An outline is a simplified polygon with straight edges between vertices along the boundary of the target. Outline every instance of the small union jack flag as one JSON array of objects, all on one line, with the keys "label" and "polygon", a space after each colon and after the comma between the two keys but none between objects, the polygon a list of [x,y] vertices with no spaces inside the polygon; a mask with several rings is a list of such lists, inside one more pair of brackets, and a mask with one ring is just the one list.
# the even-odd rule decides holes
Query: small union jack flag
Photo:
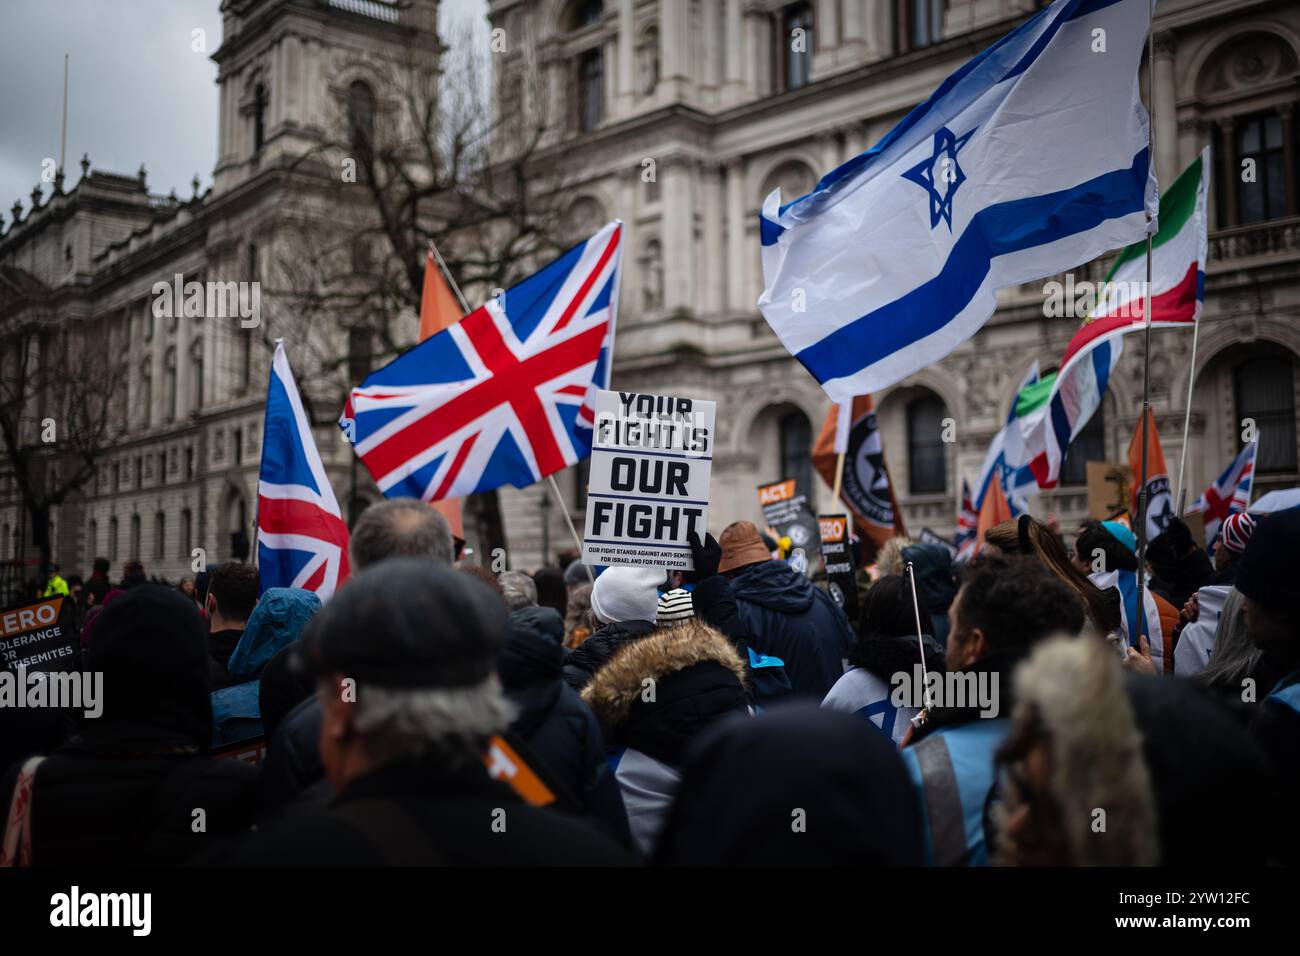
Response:
[{"label": "small union jack flag", "polygon": [[313,591],[326,601],[349,575],[348,531],[319,455],[281,339],[277,341],[269,378],[258,492],[258,552],[261,590],[273,587],[296,587]]},{"label": "small union jack flag", "polygon": [[1253,483],[1253,476],[1258,442],[1249,442],[1228,467],[1188,510],[1203,512],[1207,550],[1213,555],[1218,538],[1218,532],[1222,523],[1229,515],[1246,511],[1248,507]]},{"label": "small union jack flag", "polygon": [[429,501],[462,496],[508,484],[523,488],[590,455],[594,391],[608,387],[620,272],[622,229],[617,221],[447,329],[427,339],[370,375],[351,393],[339,425],[350,434],[357,453],[386,497],[413,497]]}]

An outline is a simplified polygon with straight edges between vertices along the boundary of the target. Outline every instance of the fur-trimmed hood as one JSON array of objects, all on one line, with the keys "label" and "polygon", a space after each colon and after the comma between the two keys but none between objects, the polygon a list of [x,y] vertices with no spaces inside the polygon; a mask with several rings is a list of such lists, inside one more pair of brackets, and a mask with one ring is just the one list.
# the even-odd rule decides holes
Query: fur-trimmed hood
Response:
[{"label": "fur-trimmed hood", "polygon": [[[1143,739],[1130,703],[1120,660],[1104,642],[1086,637],[1057,637],[1040,644],[1015,673],[1014,737],[1027,721],[1038,721],[1050,752],[1050,789],[1059,809],[1064,840],[1074,865],[1151,866],[1159,862],[1159,835],[1155,792],[1143,751]],[[1098,808],[1107,811],[1105,831],[1093,829]]]},{"label": "fur-trimmed hood", "polygon": [[746,708],[745,688],[747,679],[746,669],[734,647],[720,632],[697,620],[690,623],[664,629],[624,646],[600,668],[581,695],[599,720],[607,743],[612,746],[632,746],[668,763],[675,763],[684,744],[719,717]]}]

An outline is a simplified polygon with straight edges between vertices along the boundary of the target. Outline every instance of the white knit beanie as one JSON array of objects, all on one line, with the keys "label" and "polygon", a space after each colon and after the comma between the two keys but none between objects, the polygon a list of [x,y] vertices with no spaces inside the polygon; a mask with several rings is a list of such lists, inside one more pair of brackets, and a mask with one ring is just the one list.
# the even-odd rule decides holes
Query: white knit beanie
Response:
[{"label": "white knit beanie", "polygon": [[665,581],[665,570],[627,566],[611,566],[597,577],[591,595],[591,608],[600,622],[605,623],[639,620],[655,622],[658,603],[658,589]]}]

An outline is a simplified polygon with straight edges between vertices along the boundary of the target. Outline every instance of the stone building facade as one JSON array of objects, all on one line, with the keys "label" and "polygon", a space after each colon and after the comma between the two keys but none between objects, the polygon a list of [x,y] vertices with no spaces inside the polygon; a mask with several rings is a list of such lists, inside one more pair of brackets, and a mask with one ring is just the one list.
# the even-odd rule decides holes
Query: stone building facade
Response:
[{"label": "stone building facade", "polygon": [[[721,433],[713,466],[710,524],[716,532],[731,520],[759,517],[754,485],[792,474],[807,479],[819,507],[830,507],[830,490],[811,477],[806,452],[829,407],[817,384],[781,347],[754,306],[762,287],[757,210],[774,185],[788,198],[805,193],[820,176],[874,143],[957,67],[1039,8],[1032,0],[490,0],[488,17],[507,44],[494,75],[500,104],[531,96],[554,122],[548,154],[566,167],[574,234],[613,217],[626,222],[625,268],[613,378],[614,386],[716,400]],[[1296,403],[1300,349],[1300,150],[1295,113],[1300,96],[1300,8],[1284,1],[1161,0],[1155,24],[1156,165],[1166,184],[1209,143],[1215,158],[1204,318],[1196,357],[1187,474],[1191,502],[1239,449],[1242,418],[1260,422],[1262,440],[1256,492],[1298,484]],[[887,459],[910,532],[925,527],[952,537],[962,476],[974,480],[990,440],[1005,419],[1017,384],[1035,358],[1046,372],[1057,365],[1078,320],[1045,317],[1043,283],[1001,290],[997,314],[975,337],[945,359],[876,396]],[[1031,498],[1031,511],[1058,514],[1067,528],[1087,513],[1083,463],[1088,459],[1123,460],[1141,407],[1142,339],[1132,335],[1101,410],[1076,442],[1060,489]],[[1177,469],[1190,364],[1191,333],[1153,334],[1152,401],[1166,460]],[[570,540],[541,485],[501,496],[513,556],[525,566]],[[1101,261],[1076,269],[1076,279],[1105,275]],[[1256,181],[1242,182],[1242,161],[1254,159]],[[941,422],[953,418],[955,442],[943,443]],[[580,511],[579,475],[568,486]]]},{"label": "stone building facade", "polygon": [[[306,227],[336,219],[340,214],[297,161],[320,144],[340,140],[336,127],[353,116],[358,98],[383,101],[385,76],[415,60],[428,70],[438,69],[437,0],[414,0],[399,7],[375,0],[222,0],[223,40],[216,51],[219,136],[211,189],[185,198],[150,194],[144,165],[135,177],[97,170],[84,158],[76,186],[35,195],[26,213],[18,203],[0,230],[0,309],[47,306],[54,322],[90,323],[107,354],[129,356],[130,370],[119,401],[124,437],[105,450],[96,478],[52,513],[53,554],[66,572],[88,573],[94,556],[108,557],[117,576],[127,560],[140,559],[149,574],[173,580],[193,573],[194,551],[201,548],[208,563],[236,556],[255,557],[257,487],[267,375],[274,336],[287,334],[276,301],[282,263],[304,253],[294,245]],[[179,274],[188,282],[258,282],[262,292],[261,324],[249,329],[237,317],[157,317],[152,287]],[[30,525],[8,465],[0,460],[0,562],[6,563],[5,598],[16,590],[16,579],[37,575]],[[352,454],[323,411],[315,436],[340,501],[346,509],[353,477]],[[341,318],[338,327],[319,330],[327,348],[346,349],[348,338]],[[317,384],[300,373],[305,394]],[[352,510],[370,500],[362,491]]]},{"label": "stone building facade", "polygon": [[[829,491],[812,475],[807,453],[829,405],[815,382],[779,345],[754,305],[761,290],[757,209],[776,184],[788,197],[806,192],[820,175],[873,144],[950,72],[1037,9],[1034,0],[488,0],[494,101],[503,112],[523,103],[548,123],[539,161],[564,172],[566,219],[575,241],[613,217],[626,223],[624,272],[613,381],[617,387],[714,399],[719,408],[710,526],[758,516],[756,484],[791,475],[805,480],[819,508],[831,507]],[[276,329],[274,277],[300,229],[339,215],[294,165],[348,116],[357,96],[384,108],[386,67],[420,56],[423,69],[438,70],[437,0],[222,0],[223,40],[218,50],[219,144],[210,191],[187,198],[153,196],[145,178],[84,168],[76,186],[16,207],[0,228],[0,311],[36,289],[59,320],[92,323],[109,353],[130,355],[131,371],[121,402],[129,433],[104,456],[96,479],[52,515],[56,556],[67,570],[87,571],[93,556],[143,560],[149,572],[172,578],[189,573],[195,547],[223,560],[254,539],[265,374]],[[1242,418],[1255,418],[1263,436],[1257,490],[1300,484],[1296,413],[1300,343],[1300,168],[1300,9],[1285,0],[1164,0],[1157,14],[1154,74],[1157,171],[1167,183],[1208,143],[1216,150],[1205,312],[1194,370],[1188,333],[1154,335],[1153,402],[1166,457],[1176,468],[1189,372],[1195,371],[1187,484],[1195,496],[1236,453]],[[1000,292],[998,312],[979,334],[944,360],[876,396],[887,456],[909,528],[952,534],[962,476],[972,479],[1030,361],[1054,367],[1076,323],[1044,316],[1042,283]],[[1082,462],[1123,459],[1141,403],[1141,342],[1133,336],[1101,410],[1075,445],[1061,488],[1030,500],[1036,514],[1058,513],[1067,526],[1086,512]],[[179,273],[190,279],[264,281],[267,321],[250,336],[233,319],[156,319],[149,290]],[[541,484],[499,494],[510,565],[526,567],[572,545],[564,519]],[[339,498],[354,511],[372,497],[326,413],[316,436]],[[0,463],[0,564],[32,559],[30,533],[13,480]],[[585,472],[580,466],[557,478],[581,529]],[[340,355],[350,348],[345,316],[319,331]],[[1105,262],[1077,269],[1076,278],[1097,277]],[[956,441],[942,442],[941,423],[950,417]],[[1243,161],[1254,161],[1255,181],[1242,182]]]}]

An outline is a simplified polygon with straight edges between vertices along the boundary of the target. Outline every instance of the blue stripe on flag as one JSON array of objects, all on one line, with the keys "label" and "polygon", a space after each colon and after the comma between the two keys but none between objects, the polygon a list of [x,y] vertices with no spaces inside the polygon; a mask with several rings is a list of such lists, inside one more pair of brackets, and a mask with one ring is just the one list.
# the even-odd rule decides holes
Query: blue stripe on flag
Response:
[{"label": "blue stripe on flag", "polygon": [[[1038,28],[1040,20],[1053,12],[1049,6],[985,49],[944,80],[930,97],[910,112],[874,146],[852,158],[823,176],[810,193],[791,200],[780,207],[779,215],[819,194],[835,190],[840,183],[876,162],[901,138],[914,128],[949,97],[957,86],[977,68],[997,52],[1014,54],[1016,50],[1003,50],[1009,45],[1022,40]],[[1124,0],[1069,0],[1053,21],[1014,64],[1010,64],[998,82],[1016,77],[1029,68],[1066,22],[1089,15]],[[760,215],[760,235],[762,246],[774,244],[786,228]],[[955,112],[969,104],[957,104]],[[982,94],[987,89],[982,87],[977,91]]]},{"label": "blue stripe on flag", "polygon": [[273,369],[269,379],[263,440],[263,454],[259,474],[260,480],[272,484],[288,484],[305,486],[317,494],[321,493],[312,472],[301,438],[291,402],[284,383]]},{"label": "blue stripe on flag", "polygon": [[1128,169],[1109,172],[1070,189],[991,205],[977,212],[955,245],[939,274],[898,299],[851,322],[798,353],[796,357],[820,383],[847,376],[880,361],[945,327],[971,300],[997,257],[1043,245],[1095,228],[1103,222],[1144,210],[1149,150],[1142,149]]}]

